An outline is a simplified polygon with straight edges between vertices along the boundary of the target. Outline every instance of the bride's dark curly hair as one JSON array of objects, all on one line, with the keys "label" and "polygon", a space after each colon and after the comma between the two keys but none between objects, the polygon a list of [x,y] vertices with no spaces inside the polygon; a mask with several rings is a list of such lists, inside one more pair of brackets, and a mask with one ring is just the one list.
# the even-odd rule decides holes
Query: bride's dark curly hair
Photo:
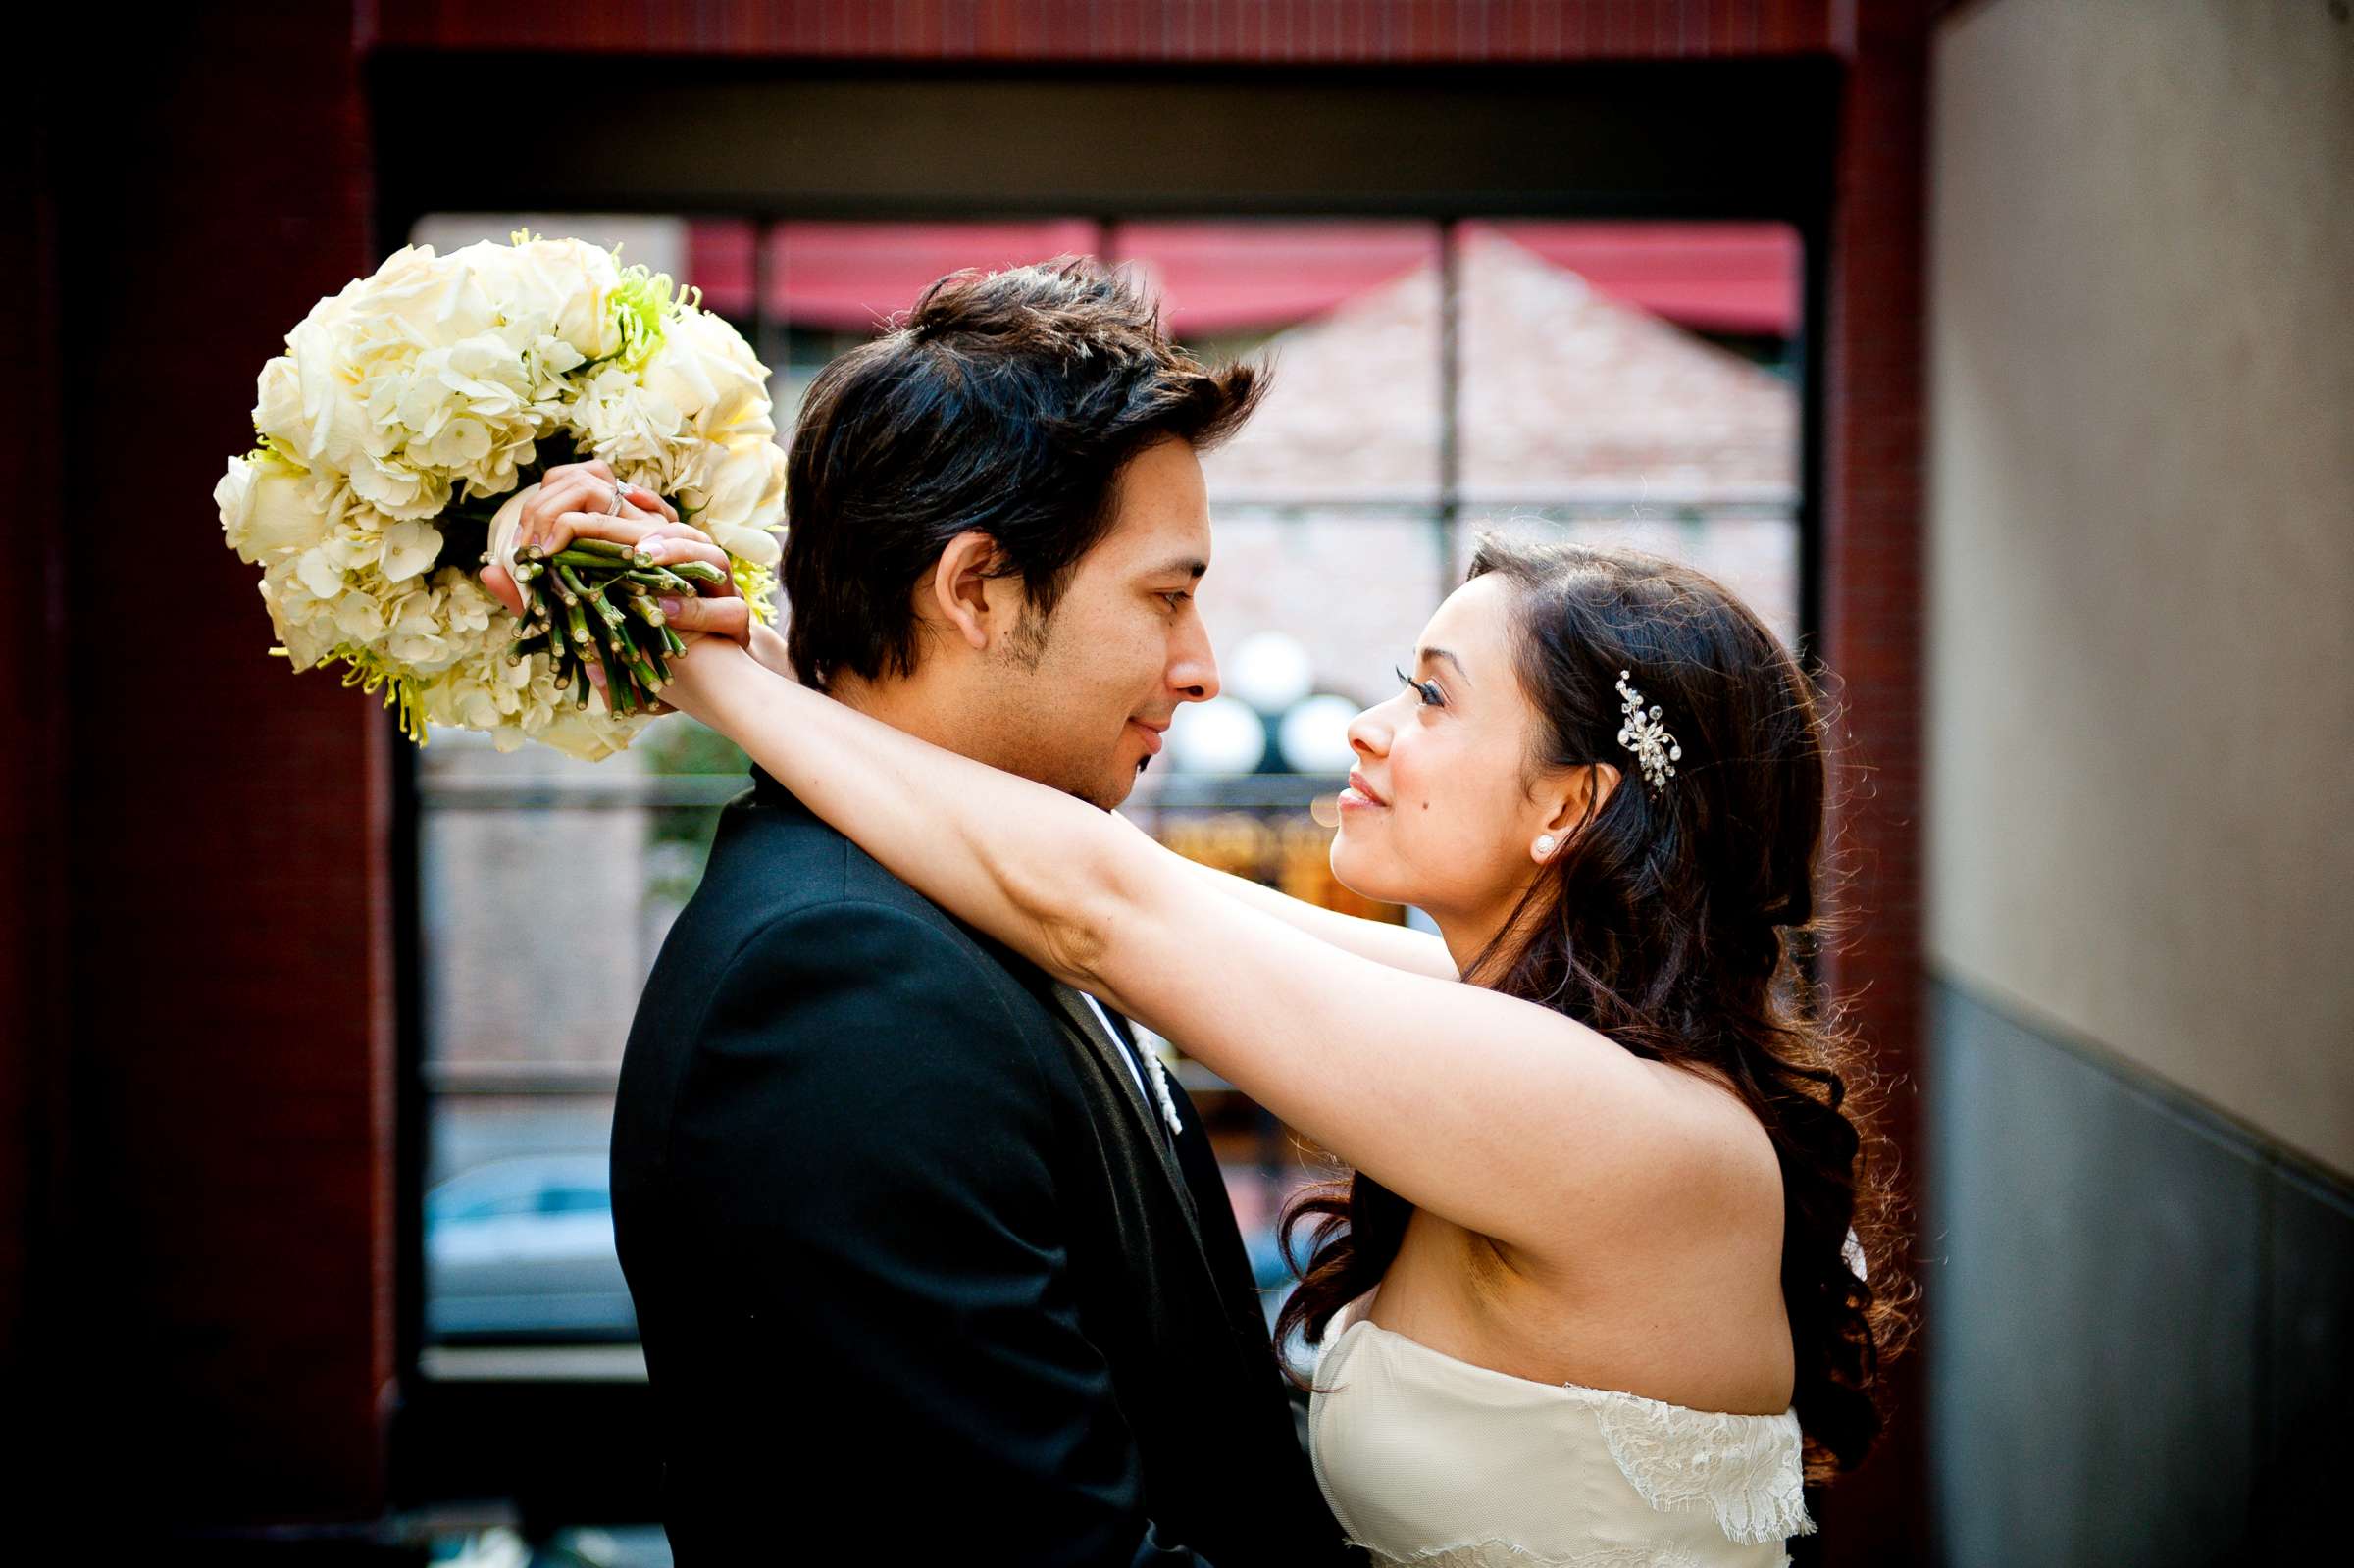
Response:
[{"label": "bride's dark curly hair", "polygon": [[[1621,783],[1540,875],[1495,939],[1465,968],[1465,981],[1550,1007],[1604,1034],[1642,1058],[1691,1066],[1737,1090],[1771,1137],[1780,1164],[1785,1209],[1781,1276],[1797,1364],[1794,1404],[1806,1436],[1808,1479],[1819,1482],[1862,1461],[1881,1431],[1880,1366],[1911,1338],[1919,1292],[1904,1265],[1900,1210],[1885,1140],[1869,1131],[1860,1092],[1871,1086],[1856,1034],[1801,967],[1833,928],[1818,882],[1827,809],[1826,721],[1812,683],[1774,634],[1729,589],[1688,566],[1634,551],[1575,545],[1531,546],[1482,535],[1468,577],[1499,573],[1512,588],[1520,684],[1540,717],[1523,780],[1532,786],[1544,769],[1606,761],[1621,768]],[[1303,1278],[1279,1314],[1275,1335],[1318,1345],[1334,1313],[1377,1285],[1400,1248],[1411,1205],[1360,1172],[1305,1189],[1288,1205],[1279,1229],[1285,1258]],[[1682,747],[1675,774],[1655,796],[1634,755],[1619,744],[1621,671]],[[1294,1230],[1313,1216],[1310,1258],[1300,1272]],[[1867,1265],[1861,1278],[1845,1256],[1851,1226]]]}]

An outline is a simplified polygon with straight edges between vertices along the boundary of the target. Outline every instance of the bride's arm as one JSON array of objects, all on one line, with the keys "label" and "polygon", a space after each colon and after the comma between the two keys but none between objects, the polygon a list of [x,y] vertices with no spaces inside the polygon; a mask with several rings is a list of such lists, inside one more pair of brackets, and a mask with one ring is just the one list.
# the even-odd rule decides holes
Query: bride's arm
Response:
[{"label": "bride's arm", "polygon": [[1382,921],[1351,916],[1293,897],[1252,880],[1207,867],[1167,850],[1220,893],[1268,914],[1320,940],[1387,966],[1443,980],[1458,980],[1458,972],[1443,939],[1432,934]]},{"label": "bride's arm", "polygon": [[1714,1203],[1724,1191],[1723,1126],[1611,1039],[1555,1012],[1453,980],[1400,970],[1325,942],[1220,888],[1116,814],[934,745],[768,673],[736,643],[705,636],[672,665],[681,678],[664,698],[728,735],[799,799],[934,902],[1170,1038],[1277,1116],[1416,1205],[1496,1239],[1559,1257],[1624,1218],[1630,1191]]}]

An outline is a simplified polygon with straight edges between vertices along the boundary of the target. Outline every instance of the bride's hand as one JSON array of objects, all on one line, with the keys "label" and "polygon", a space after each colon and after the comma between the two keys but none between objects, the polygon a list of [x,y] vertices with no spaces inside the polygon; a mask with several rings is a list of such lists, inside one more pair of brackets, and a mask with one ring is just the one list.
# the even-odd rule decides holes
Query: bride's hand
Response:
[{"label": "bride's hand", "polygon": [[[690,679],[681,672],[698,642],[715,637],[736,643],[773,673],[793,680],[781,633],[757,621],[733,580],[733,562],[725,550],[683,521],[658,494],[641,486],[624,486],[622,510],[610,512],[616,476],[601,459],[552,468],[522,508],[512,547],[517,551],[532,543],[550,556],[584,535],[646,549],[656,566],[698,560],[719,568],[721,582],[699,586],[692,596],[663,595],[656,600],[690,650],[668,661],[680,687]],[[525,612],[521,591],[501,563],[494,561],[483,569],[479,581],[515,615]],[[601,688],[606,683],[601,665],[591,660],[585,669],[588,679]],[[672,704],[656,701],[647,711],[658,714],[677,710]],[[694,672],[701,677],[716,660],[707,656]]]},{"label": "bride's hand", "polygon": [[[716,694],[727,683],[755,674],[763,682],[771,678],[743,644],[727,635],[686,630],[681,617],[671,624],[680,629],[686,651],[667,657],[670,679],[649,710],[655,713],[683,712],[716,729],[713,719]],[[691,617],[697,604],[713,607],[725,601],[699,600],[686,606]]]},{"label": "bride's hand", "polygon": [[[622,487],[623,503],[618,515],[610,511],[617,477],[601,459],[550,468],[522,507],[513,543],[515,553],[534,543],[550,556],[583,535],[646,548],[660,565],[683,560],[707,560],[729,573],[729,556],[703,533],[679,520],[676,511],[656,493],[640,485]],[[484,586],[513,614],[521,617],[525,608],[521,591],[502,562],[494,560],[478,575]],[[716,596],[736,595],[732,575],[709,590]]]}]

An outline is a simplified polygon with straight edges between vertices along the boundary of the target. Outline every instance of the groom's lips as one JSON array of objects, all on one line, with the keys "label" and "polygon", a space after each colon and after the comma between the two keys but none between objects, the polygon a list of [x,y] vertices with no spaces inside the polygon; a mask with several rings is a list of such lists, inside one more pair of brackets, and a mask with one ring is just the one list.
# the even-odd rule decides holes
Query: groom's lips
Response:
[{"label": "groom's lips", "polygon": [[1156,755],[1161,751],[1163,744],[1162,735],[1170,726],[1166,721],[1156,726],[1132,717],[1127,722],[1145,734],[1148,756]]}]

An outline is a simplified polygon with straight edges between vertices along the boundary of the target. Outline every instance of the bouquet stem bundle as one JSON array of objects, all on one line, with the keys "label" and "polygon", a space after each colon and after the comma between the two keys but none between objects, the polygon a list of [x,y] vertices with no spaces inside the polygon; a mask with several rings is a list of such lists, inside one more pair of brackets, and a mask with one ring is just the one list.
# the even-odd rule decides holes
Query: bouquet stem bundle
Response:
[{"label": "bouquet stem bundle", "polygon": [[550,555],[535,544],[520,551],[515,577],[526,603],[525,632],[508,651],[511,666],[544,654],[560,685],[570,687],[576,707],[586,709],[589,702],[588,661],[593,658],[602,672],[609,709],[625,717],[651,709],[672,678],[666,660],[687,647],[657,603],[657,595],[688,597],[728,576],[711,563],[684,561],[658,567],[647,552],[609,540],[582,537]]}]

